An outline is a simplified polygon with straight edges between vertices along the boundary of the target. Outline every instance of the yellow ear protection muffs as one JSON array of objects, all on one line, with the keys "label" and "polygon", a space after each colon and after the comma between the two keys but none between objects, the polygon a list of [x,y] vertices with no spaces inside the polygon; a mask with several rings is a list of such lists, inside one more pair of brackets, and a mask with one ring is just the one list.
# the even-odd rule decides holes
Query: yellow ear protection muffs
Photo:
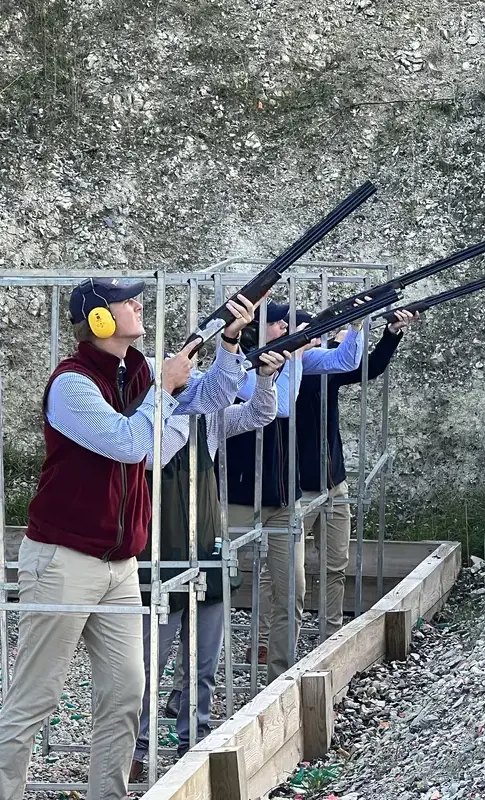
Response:
[{"label": "yellow ear protection muffs", "polygon": [[[116,322],[109,308],[109,305],[105,299],[95,291],[93,280],[91,277],[80,287],[83,294],[83,303],[82,312],[89,325],[90,330],[97,338],[104,339],[110,338],[116,332]],[[91,292],[102,300],[103,305],[99,305],[91,310],[86,314],[85,309],[85,295],[89,292]]]}]

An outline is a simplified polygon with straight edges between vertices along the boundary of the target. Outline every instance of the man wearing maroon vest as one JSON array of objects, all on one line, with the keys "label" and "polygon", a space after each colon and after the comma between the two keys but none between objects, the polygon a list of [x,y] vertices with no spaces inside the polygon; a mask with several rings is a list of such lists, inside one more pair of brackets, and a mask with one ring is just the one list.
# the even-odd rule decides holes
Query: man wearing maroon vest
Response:
[{"label": "man wearing maroon vest", "polygon": [[[46,453],[37,492],[29,507],[29,525],[19,553],[20,602],[43,604],[141,606],[136,557],[146,545],[148,523],[151,512],[145,476],[145,458],[152,453],[154,412],[153,365],[131,344],[144,334],[141,318],[142,305],[135,298],[143,291],[143,282],[122,282],[115,278],[85,280],[71,292],[70,314],[79,348],[56,368],[47,384],[43,404]],[[18,651],[12,682],[0,715],[0,800],[23,800],[28,765],[34,738],[43,719],[56,709],[71,660],[81,635],[90,655],[93,679],[94,712],[88,800],[125,800],[144,687],[144,677],[141,614],[90,614],[84,611],[71,614],[28,612],[21,615]],[[190,345],[163,363],[162,424],[173,414],[206,414],[230,405],[246,377],[237,345],[231,342],[254,316],[253,305],[240,296],[240,302],[227,304],[237,319],[225,329],[225,339],[210,370],[203,375],[191,373]],[[186,386],[175,400],[173,391]]]}]

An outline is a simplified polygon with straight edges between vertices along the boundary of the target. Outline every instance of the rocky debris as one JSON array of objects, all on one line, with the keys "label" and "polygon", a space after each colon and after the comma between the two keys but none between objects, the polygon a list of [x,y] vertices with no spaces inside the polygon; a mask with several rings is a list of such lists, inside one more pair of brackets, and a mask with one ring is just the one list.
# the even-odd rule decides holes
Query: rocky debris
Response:
[{"label": "rocky debris", "polygon": [[301,766],[281,789],[274,790],[270,797],[303,797],[307,800],[373,800],[378,797],[382,800],[458,800],[485,797],[485,701],[483,690],[485,659],[485,600],[482,593],[485,571],[482,563],[478,571],[465,570],[443,611],[430,623],[420,620],[413,632],[412,648],[407,661],[378,665],[353,679],[347,695],[336,710],[334,737],[331,750],[322,761]]}]

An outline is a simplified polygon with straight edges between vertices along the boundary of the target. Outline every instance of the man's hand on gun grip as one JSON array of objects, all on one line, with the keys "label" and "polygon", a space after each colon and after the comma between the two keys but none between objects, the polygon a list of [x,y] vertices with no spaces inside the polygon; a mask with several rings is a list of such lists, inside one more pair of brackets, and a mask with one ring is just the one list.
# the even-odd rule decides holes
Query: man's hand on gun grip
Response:
[{"label": "man's hand on gun grip", "polygon": [[258,368],[258,373],[263,376],[270,376],[272,375],[283,367],[287,359],[291,358],[291,354],[287,351],[283,351],[283,355],[272,351],[269,352],[261,354],[260,361],[264,362],[264,365]]},{"label": "man's hand on gun grip", "polygon": [[[232,339],[238,339],[243,328],[253,321],[255,313],[255,309],[259,303],[255,305],[248,300],[243,295],[239,294],[237,296],[239,303],[233,300],[229,300],[225,307],[232,313],[235,319],[224,328],[224,335]],[[236,353],[239,348],[238,344],[231,344],[223,339],[221,345],[229,351]]]},{"label": "man's hand on gun grip", "polygon": [[[301,359],[305,352],[315,347],[320,346],[321,342],[321,339],[317,337],[312,339],[302,347],[295,351],[295,357]],[[297,327],[295,333],[303,330],[310,324],[307,322],[303,322]]]},{"label": "man's hand on gun grip", "polygon": [[394,313],[398,320],[388,325],[388,329],[391,333],[395,334],[404,329],[412,322],[417,320],[420,316],[418,311],[413,314],[413,313],[405,309],[401,310],[396,310]]},{"label": "man's hand on gun grip", "polygon": [[[365,312],[363,317],[355,320],[351,324],[352,329],[358,332],[362,329],[364,320],[366,315]],[[365,301],[368,301],[372,299],[370,296],[365,296],[364,300],[360,299],[356,299],[354,305],[356,306],[361,305],[365,307]]]},{"label": "man's hand on gun grip", "polygon": [[189,356],[194,347],[202,339],[198,338],[188,344],[178,353],[174,356],[164,360],[162,374],[162,388],[171,395],[178,389],[184,388],[190,377],[192,366],[192,362]]}]

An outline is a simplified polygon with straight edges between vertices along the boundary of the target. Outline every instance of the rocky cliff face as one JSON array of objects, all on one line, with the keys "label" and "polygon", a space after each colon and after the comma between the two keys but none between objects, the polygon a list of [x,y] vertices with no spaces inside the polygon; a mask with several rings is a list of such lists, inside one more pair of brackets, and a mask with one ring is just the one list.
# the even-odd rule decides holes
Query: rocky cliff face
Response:
[{"label": "rocky cliff face", "polygon": [[[36,268],[50,272],[99,268],[186,271],[203,268],[229,255],[272,257],[366,177],[378,182],[379,194],[313,251],[321,259],[390,263],[400,272],[483,238],[485,3],[448,0],[404,3],[379,0],[340,0],[323,4],[314,0],[164,0],[3,0],[0,10],[0,264],[3,272]],[[394,486],[407,496],[426,497],[431,489],[479,484],[483,461],[483,374],[485,359],[482,332],[482,296],[434,312],[407,336],[392,367],[391,442],[396,455]],[[0,288],[0,366],[5,384],[7,436],[19,447],[31,446],[33,430],[38,430],[38,396],[48,371],[48,293],[45,289]],[[484,261],[472,262],[418,289],[424,294],[482,274]],[[379,389],[372,387],[370,403],[371,431],[369,442],[375,444]],[[358,401],[351,391],[346,407],[351,419]],[[183,306],[183,296],[172,294],[172,308]]]}]

